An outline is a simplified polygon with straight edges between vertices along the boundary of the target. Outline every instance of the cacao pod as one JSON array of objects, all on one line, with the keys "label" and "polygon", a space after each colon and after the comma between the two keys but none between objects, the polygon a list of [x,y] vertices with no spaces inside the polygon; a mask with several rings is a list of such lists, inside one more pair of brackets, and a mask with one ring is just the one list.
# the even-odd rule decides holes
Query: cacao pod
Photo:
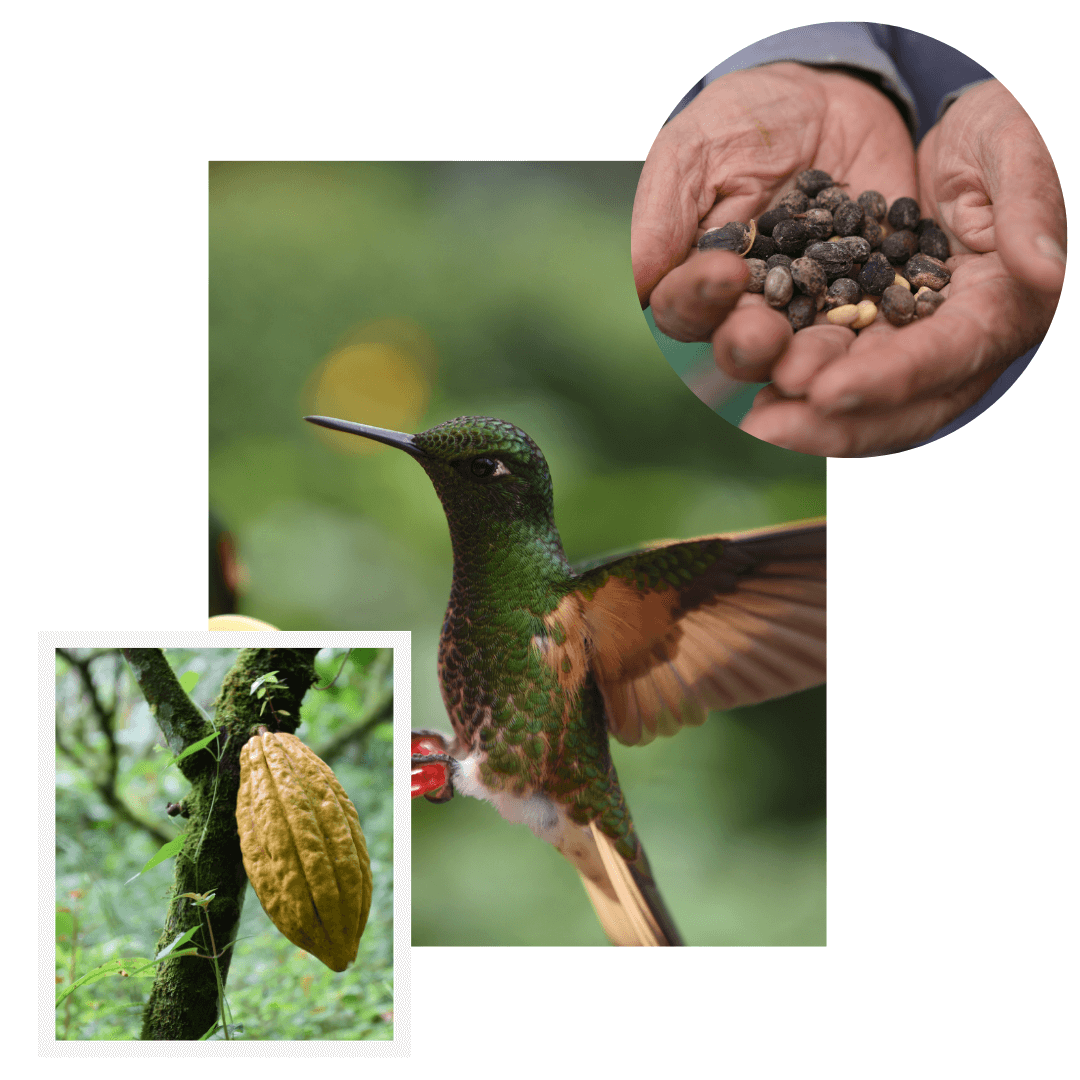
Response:
[{"label": "cacao pod", "polygon": [[329,767],[293,734],[266,732],[253,736],[241,750],[236,816],[245,871],[267,915],[286,938],[336,971],[343,971],[355,958],[371,904],[372,882],[368,853],[355,808]]}]

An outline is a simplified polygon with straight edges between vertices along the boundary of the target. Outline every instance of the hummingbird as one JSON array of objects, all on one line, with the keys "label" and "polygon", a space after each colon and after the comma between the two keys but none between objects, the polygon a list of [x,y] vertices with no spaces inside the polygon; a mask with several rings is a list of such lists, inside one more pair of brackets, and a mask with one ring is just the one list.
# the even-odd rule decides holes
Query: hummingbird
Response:
[{"label": "hummingbird", "polygon": [[635,746],[705,721],[709,709],[727,709],[793,693],[825,681],[825,522],[819,519],[742,533],[652,543],[629,553],[574,568],[567,560],[554,519],[552,483],[544,455],[528,434],[507,421],[488,417],[459,417],[413,435],[323,416],[307,416],[315,424],[397,447],[413,457],[427,473],[444,508],[454,552],[452,587],[439,642],[438,676],[454,737],[428,730],[413,734],[414,793],[442,803],[457,793],[489,801],[507,821],[525,824],[575,865],[607,937],[616,945],[683,945],[683,941],[657,886],[611,760],[609,737]]}]

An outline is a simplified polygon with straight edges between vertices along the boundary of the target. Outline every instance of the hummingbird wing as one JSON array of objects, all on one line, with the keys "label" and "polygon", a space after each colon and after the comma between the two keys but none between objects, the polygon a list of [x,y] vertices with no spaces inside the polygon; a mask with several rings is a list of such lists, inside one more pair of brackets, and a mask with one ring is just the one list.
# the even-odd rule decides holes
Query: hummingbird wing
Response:
[{"label": "hummingbird wing", "polygon": [[654,544],[581,573],[557,609],[545,619],[558,646],[548,652],[549,662],[570,671],[589,666],[603,695],[609,731],[625,745],[646,744],[658,734],[672,734],[685,724],[702,724],[709,708],[725,709],[766,700],[820,684],[825,681],[825,524],[823,519],[749,532]]}]

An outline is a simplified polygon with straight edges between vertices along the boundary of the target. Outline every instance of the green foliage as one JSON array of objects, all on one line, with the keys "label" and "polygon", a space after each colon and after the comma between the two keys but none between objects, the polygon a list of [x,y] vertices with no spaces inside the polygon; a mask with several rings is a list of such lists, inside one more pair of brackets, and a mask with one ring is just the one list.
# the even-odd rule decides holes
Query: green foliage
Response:
[{"label": "green foliage", "polygon": [[268,920],[252,890],[247,897],[227,992],[233,1018],[244,1025],[243,1039],[388,1039],[392,1037],[393,986],[388,934],[389,911],[373,902],[371,919],[378,919],[383,926],[368,925],[361,939],[356,963],[338,975],[287,941]]},{"label": "green foliage", "polygon": [[[154,978],[156,967],[170,957],[197,955],[197,948],[178,950],[179,946],[187,944],[197,931],[198,927],[192,927],[176,938],[174,942],[152,959],[138,957],[109,960],[90,970],[70,983],[58,993],[56,1004],[60,1005],[73,993],[80,988],[113,976],[120,978]],[[68,910],[57,910],[57,942],[75,941],[74,931],[75,923]]]},{"label": "green foliage", "polygon": [[[154,864],[162,853],[159,839],[116,812],[100,786],[100,758],[90,751],[108,740],[87,718],[87,696],[71,668],[62,661],[57,664],[57,734],[71,752],[58,755],[57,784],[56,980],[58,996],[99,966],[99,976],[70,992],[56,1010],[57,1039],[138,1039],[150,980],[134,976],[154,974],[151,962],[172,886],[172,860]],[[356,805],[368,844],[374,882],[372,909],[355,965],[338,976],[285,940],[266,916],[252,890],[246,898],[226,992],[232,1023],[231,1036],[243,1039],[387,1039],[392,1037],[393,984],[392,743],[374,735],[346,744],[342,756],[330,763]],[[184,796],[188,785],[155,744],[160,737],[124,667],[103,655],[90,666],[100,696],[119,701],[118,759],[114,795],[162,831],[178,832],[163,808]],[[348,661],[337,685],[327,690],[311,690],[304,699],[300,736],[315,746],[357,721],[362,703],[371,700],[392,678],[388,650],[358,650]],[[167,650],[167,659],[179,674],[200,674],[197,686],[188,680],[201,707],[208,708],[236,654],[236,650]],[[324,650],[316,662],[322,684],[341,668],[344,650]]]},{"label": "green foliage", "polygon": [[287,710],[279,709],[273,709],[272,700],[272,694],[276,688],[284,688],[285,684],[277,679],[277,671],[266,673],[253,681],[250,692],[261,702],[259,712],[259,716],[264,716],[268,705],[271,707],[275,719],[279,717],[287,717],[291,714]]},{"label": "green foliage", "polygon": [[86,974],[109,965],[126,969],[77,987],[60,1001],[56,1014],[56,1038],[60,1040],[85,1039],[125,1040],[136,1038],[141,1025],[141,1016],[150,984],[144,976],[153,975],[154,967],[146,968],[134,979],[125,972],[145,964],[148,953],[144,951],[142,960],[130,963],[120,957],[130,957],[139,946],[131,935],[119,940],[102,932],[102,923],[91,922],[84,934],[81,929],[82,912],[96,907],[93,893],[74,890],[68,898],[68,906],[57,908],[56,965],[57,994],[59,998]]}]

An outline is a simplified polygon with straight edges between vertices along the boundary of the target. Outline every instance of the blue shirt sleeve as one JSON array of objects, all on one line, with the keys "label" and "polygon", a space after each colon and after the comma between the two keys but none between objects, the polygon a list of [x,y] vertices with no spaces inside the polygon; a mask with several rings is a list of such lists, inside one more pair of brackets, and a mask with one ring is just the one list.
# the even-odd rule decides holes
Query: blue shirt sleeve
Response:
[{"label": "blue shirt sleeve", "polygon": [[732,55],[711,71],[684,97],[672,115],[682,110],[703,87],[726,73],[783,61],[800,62],[808,65],[849,67],[864,73],[896,103],[917,143],[961,90],[991,77],[990,73],[966,56],[939,41],[916,32],[884,24],[834,22],[797,27],[762,40]]},{"label": "blue shirt sleeve", "polygon": [[917,118],[915,139],[916,145],[961,91],[993,77],[990,72],[964,54],[936,39],[888,24],[861,24],[877,46],[889,56],[914,99]]}]

